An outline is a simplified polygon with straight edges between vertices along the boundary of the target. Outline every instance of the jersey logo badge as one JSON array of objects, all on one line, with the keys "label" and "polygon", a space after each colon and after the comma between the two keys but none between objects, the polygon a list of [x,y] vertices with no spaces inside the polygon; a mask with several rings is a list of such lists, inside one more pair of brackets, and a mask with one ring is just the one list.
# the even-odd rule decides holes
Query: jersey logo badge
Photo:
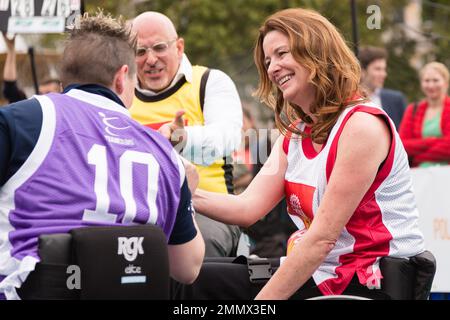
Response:
[{"label": "jersey logo badge", "polygon": [[127,125],[126,127],[119,127],[112,124],[111,122],[120,118],[116,117],[108,117],[102,112],[98,112],[98,113],[102,119],[103,124],[106,126],[104,129],[107,133],[108,134],[112,136],[120,136],[110,130],[124,130],[129,128],[131,127]]}]

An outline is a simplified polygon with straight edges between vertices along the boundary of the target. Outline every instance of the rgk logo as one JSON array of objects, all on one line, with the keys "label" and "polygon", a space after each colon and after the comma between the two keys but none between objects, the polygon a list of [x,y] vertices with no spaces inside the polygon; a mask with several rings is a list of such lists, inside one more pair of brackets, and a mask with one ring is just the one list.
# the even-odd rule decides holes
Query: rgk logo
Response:
[{"label": "rgk logo", "polygon": [[135,260],[138,254],[144,254],[143,248],[142,245],[144,237],[133,237],[129,238],[123,237],[119,237],[118,240],[118,255],[124,255],[124,256],[126,260],[131,262]]}]

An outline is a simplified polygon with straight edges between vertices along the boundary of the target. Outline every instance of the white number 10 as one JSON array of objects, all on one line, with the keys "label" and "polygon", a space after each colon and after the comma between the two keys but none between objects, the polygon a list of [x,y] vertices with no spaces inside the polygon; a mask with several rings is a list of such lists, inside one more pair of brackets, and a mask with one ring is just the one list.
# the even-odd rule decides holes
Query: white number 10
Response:
[{"label": "white number 10", "polygon": [[[125,212],[122,223],[132,223],[137,213],[137,206],[133,191],[133,163],[146,165],[148,170],[147,193],[147,204],[149,212],[148,224],[156,224],[158,213],[156,202],[158,188],[159,164],[152,154],[137,151],[127,150],[119,157],[119,171],[120,191],[125,203]],[[109,213],[110,198],[108,192],[108,165],[106,147],[101,145],[95,144],[90,150],[87,155],[88,159],[88,163],[95,166],[95,173],[94,190],[96,197],[96,206],[95,210],[84,209],[83,221],[115,223],[117,218],[117,214]]]}]

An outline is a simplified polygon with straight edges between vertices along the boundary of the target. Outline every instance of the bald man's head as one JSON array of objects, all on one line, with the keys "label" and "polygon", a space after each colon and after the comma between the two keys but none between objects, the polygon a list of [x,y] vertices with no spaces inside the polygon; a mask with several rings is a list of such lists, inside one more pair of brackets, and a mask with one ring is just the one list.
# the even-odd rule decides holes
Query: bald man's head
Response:
[{"label": "bald man's head", "polygon": [[175,27],[171,20],[166,16],[158,12],[149,11],[139,15],[132,21],[132,30],[137,34],[138,52],[136,60],[138,69],[138,78],[141,88],[157,92],[164,90],[169,86],[176,75],[180,65],[184,50],[184,40],[178,37]]},{"label": "bald man's head", "polygon": [[178,36],[175,27],[173,23],[168,17],[161,13],[152,11],[148,11],[143,13],[139,15],[133,20],[132,27],[134,32],[138,33],[143,32],[147,29],[151,29],[152,28],[164,30],[164,33],[172,38],[177,38]]}]

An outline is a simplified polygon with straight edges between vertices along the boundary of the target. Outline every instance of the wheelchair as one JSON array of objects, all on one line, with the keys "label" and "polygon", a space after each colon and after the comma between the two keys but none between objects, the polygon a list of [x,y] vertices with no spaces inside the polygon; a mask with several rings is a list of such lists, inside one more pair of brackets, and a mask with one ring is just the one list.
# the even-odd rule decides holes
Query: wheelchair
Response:
[{"label": "wheelchair", "polygon": [[40,235],[38,243],[38,253],[41,259],[35,269],[17,291],[22,300],[93,300],[97,299],[128,300],[165,300],[169,299],[170,272],[166,236],[160,228],[152,225],[140,225],[138,226],[87,227],[74,229],[67,234]]},{"label": "wheelchair", "polygon": [[[279,267],[280,258],[251,258],[243,256],[235,258],[206,258],[204,262],[198,278],[192,285],[172,284],[171,290],[174,299],[183,300],[199,299],[204,300],[212,299],[219,300],[249,300],[254,298]],[[388,257],[380,258],[380,267],[383,277],[381,281],[381,290],[371,290],[359,284],[358,279],[355,275],[343,295],[336,295],[322,296],[312,278],[290,298],[293,300],[376,300],[380,299],[399,300],[428,300],[436,269],[436,259],[430,251],[425,251],[408,259]]]},{"label": "wheelchair", "polygon": [[[436,260],[433,254],[429,251],[425,251],[408,259],[385,257],[380,260],[380,269],[383,275],[383,279],[381,279],[381,290],[390,300],[428,300],[430,295],[432,284],[436,270]],[[307,300],[374,300],[365,297],[346,295],[331,295],[329,296],[319,296]]]},{"label": "wheelchair", "polygon": [[[278,268],[280,262],[279,258],[260,259],[243,256],[219,258],[205,258],[198,278],[191,286],[178,283],[170,278],[168,255],[166,237],[160,228],[152,225],[137,226],[89,227],[75,229],[67,234],[42,235],[39,239],[39,255],[41,260],[17,292],[22,299],[39,300],[44,299],[65,300],[109,299],[190,300],[207,300],[211,299],[224,300],[252,300]],[[408,259],[385,257],[380,260],[380,268],[383,275],[381,282],[381,292],[390,299],[399,300],[426,300],[429,296],[436,269],[436,260],[431,252],[426,251]],[[374,299],[347,292],[337,296],[321,296],[305,297],[295,293],[292,299],[321,300],[361,300]]]}]

